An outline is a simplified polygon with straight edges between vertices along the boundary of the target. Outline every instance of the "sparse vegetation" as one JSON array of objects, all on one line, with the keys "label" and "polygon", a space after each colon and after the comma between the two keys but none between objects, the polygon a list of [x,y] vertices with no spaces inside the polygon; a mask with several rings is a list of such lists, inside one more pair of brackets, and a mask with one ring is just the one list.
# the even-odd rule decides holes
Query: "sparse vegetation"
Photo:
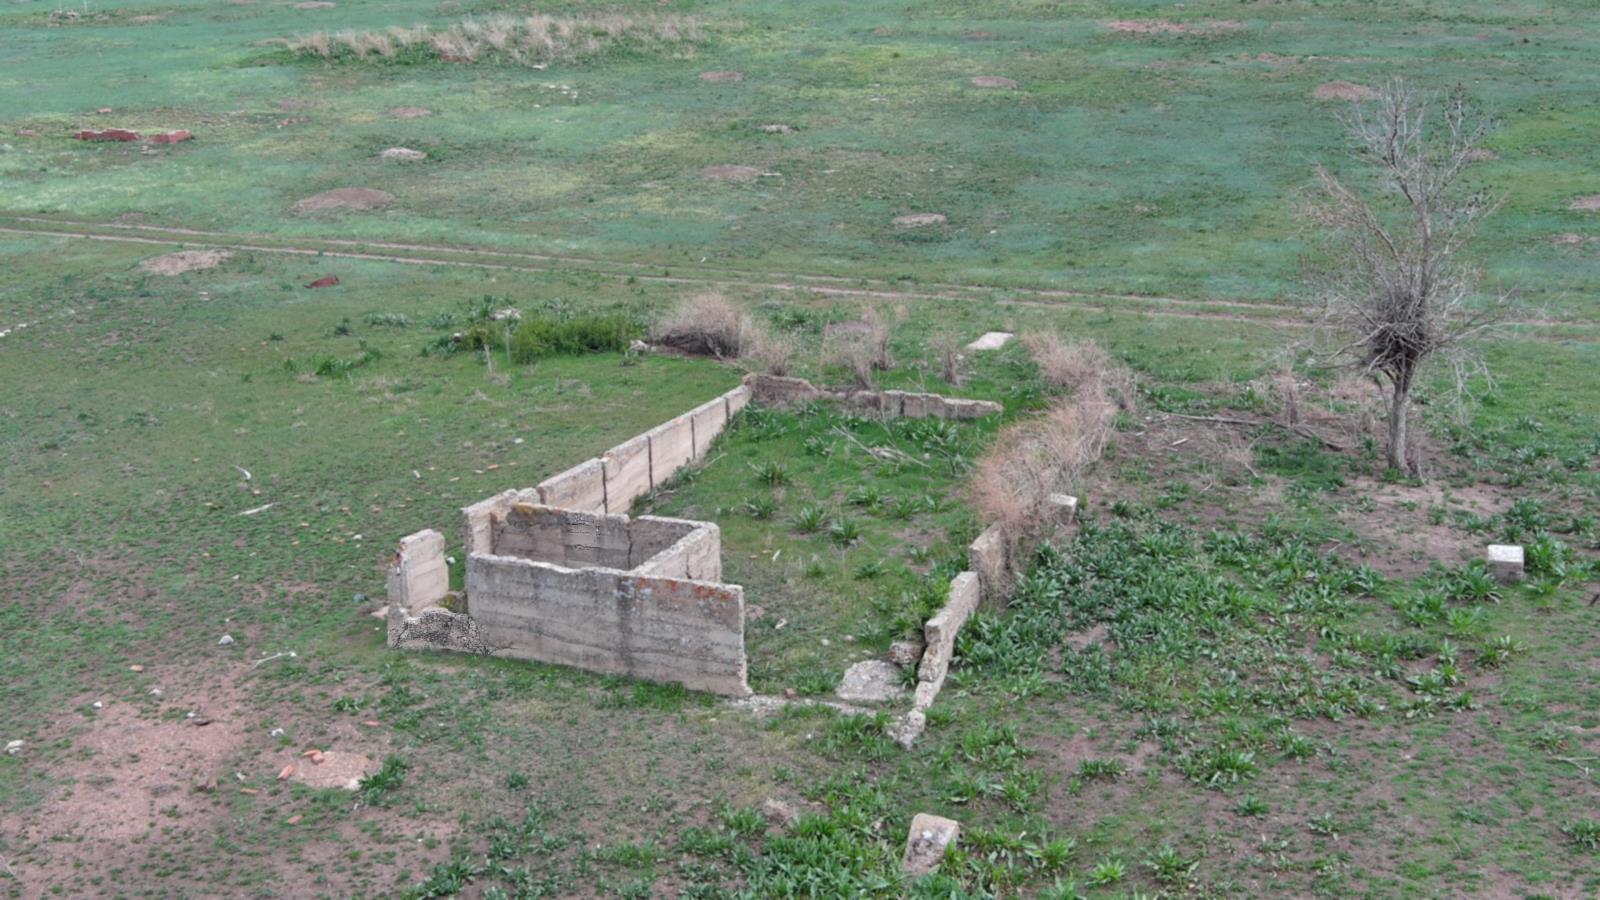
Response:
[{"label": "sparse vegetation", "polygon": [[519,16],[497,14],[479,18],[470,17],[449,26],[420,25],[361,31],[314,32],[281,42],[293,53],[303,57],[336,61],[402,63],[426,60],[463,63],[504,62],[538,67],[553,61],[576,61],[607,52],[655,50],[698,43],[704,38],[700,19],[676,14],[617,12],[574,16],[533,15]]}]

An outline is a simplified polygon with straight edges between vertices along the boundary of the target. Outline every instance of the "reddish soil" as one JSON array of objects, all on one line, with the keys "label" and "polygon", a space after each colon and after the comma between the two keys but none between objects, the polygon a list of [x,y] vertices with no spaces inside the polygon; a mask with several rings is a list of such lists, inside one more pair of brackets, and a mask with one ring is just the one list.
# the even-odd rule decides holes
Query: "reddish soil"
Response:
[{"label": "reddish soil", "polygon": [[1569,210],[1576,211],[1591,212],[1600,211],[1600,194],[1580,197],[1573,200],[1569,206]]},{"label": "reddish soil", "polygon": [[1319,85],[1313,92],[1313,99],[1320,101],[1362,101],[1377,98],[1377,92],[1365,86],[1343,81],[1335,81]]},{"label": "reddish soil", "polygon": [[322,212],[360,211],[381,210],[393,204],[393,196],[383,191],[367,188],[340,188],[317,194],[294,203],[293,211],[298,214]]},{"label": "reddish soil", "polygon": [[168,276],[215,268],[233,256],[233,252],[226,250],[194,250],[171,253],[149,258],[141,262],[140,267],[147,272]]}]

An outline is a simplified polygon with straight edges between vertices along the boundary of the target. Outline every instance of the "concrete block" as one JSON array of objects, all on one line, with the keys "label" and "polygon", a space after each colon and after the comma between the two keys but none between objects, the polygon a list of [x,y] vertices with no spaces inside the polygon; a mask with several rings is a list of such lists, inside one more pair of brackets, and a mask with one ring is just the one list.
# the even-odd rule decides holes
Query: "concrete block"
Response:
[{"label": "concrete block", "polygon": [[1045,509],[1055,525],[1065,527],[1073,525],[1076,520],[1078,505],[1078,498],[1074,496],[1058,493],[1046,496]]},{"label": "concrete block", "polygon": [[654,488],[651,476],[650,443],[647,435],[639,435],[608,450],[601,458],[605,483],[604,487],[606,506],[606,512],[616,514],[628,513],[634,500],[649,493]]},{"label": "concrete block", "polygon": [[[508,490],[466,507],[462,508],[462,539],[466,554],[492,552],[492,525],[496,516],[501,516],[527,492]],[[533,491],[535,500],[538,495]]]},{"label": "concrete block", "polygon": [[885,418],[898,418],[903,415],[906,393],[902,391],[891,390],[881,392],[880,407],[880,413]]},{"label": "concrete block", "polygon": [[645,433],[650,445],[651,477],[654,487],[658,488],[667,482],[677,470],[694,460],[694,445],[693,430],[689,416],[684,414]]},{"label": "concrete block", "polygon": [[844,393],[838,401],[849,410],[865,415],[881,415],[883,408],[883,394],[878,392],[861,390]]},{"label": "concrete block", "polygon": [[909,750],[926,728],[926,715],[921,709],[913,709],[899,717],[889,724],[887,730],[888,736],[904,749]]},{"label": "concrete block", "polygon": [[955,638],[961,627],[976,609],[980,598],[980,584],[976,574],[970,571],[961,573],[952,581],[946,605],[924,624],[925,648],[918,671],[918,681],[942,686],[953,655]]},{"label": "concrete block", "polygon": [[1001,349],[1015,337],[1012,333],[995,331],[986,333],[967,345],[966,349],[974,351],[984,351]]},{"label": "concrete block", "polygon": [[444,602],[449,589],[448,569],[445,554],[445,541],[443,535],[431,529],[425,529],[401,539],[387,576],[387,596],[391,606],[407,610],[425,608]]},{"label": "concrete block", "polygon": [[901,669],[892,663],[881,660],[865,660],[854,664],[847,669],[835,691],[836,696],[847,702],[858,703],[881,703],[898,699],[905,694],[905,689],[901,683]]},{"label": "concrete block", "polygon": [[888,652],[888,661],[902,667],[913,667],[917,665],[923,655],[925,648],[924,640],[904,640],[892,642]]},{"label": "concrete block", "polygon": [[1525,561],[1524,548],[1520,545],[1488,545],[1486,553],[1486,560],[1489,572],[1500,583],[1513,583],[1523,581]]},{"label": "concrete block", "polygon": [[542,482],[537,486],[539,501],[543,505],[566,509],[593,512],[605,512],[606,506],[604,466],[599,459],[589,459]]},{"label": "concrete block", "polygon": [[695,461],[704,459],[712,443],[723,431],[727,423],[727,404],[721,397],[691,410],[689,414],[692,424],[694,453],[693,457]]},{"label": "concrete block", "polygon": [[781,407],[804,404],[816,401],[822,393],[819,389],[804,379],[753,373],[745,377],[745,386],[749,388],[755,401],[768,406]]},{"label": "concrete block", "polygon": [[959,838],[960,826],[956,821],[931,814],[919,813],[913,817],[902,862],[902,871],[914,878],[929,874],[938,868],[950,847],[956,844]]},{"label": "concrete block", "polygon": [[[676,540],[643,560],[631,573],[636,575],[680,578],[705,581],[720,581],[722,577],[719,527],[712,523],[688,522],[681,520],[662,519],[655,521],[692,526]],[[635,547],[640,544],[636,538]]]},{"label": "concrete block", "polygon": [[753,391],[746,385],[742,384],[738,387],[722,395],[727,407],[727,415],[730,420],[741,412],[749,403],[753,396]]},{"label": "concrete block", "polygon": [[978,574],[984,597],[998,601],[1005,596],[1009,584],[1008,573],[1007,546],[1000,529],[997,525],[984,530],[969,546],[968,556],[969,567]]},{"label": "concrete block", "polygon": [[982,400],[944,397],[939,399],[937,414],[943,418],[951,420],[970,420],[1003,413],[1004,409],[1003,405],[997,402]]}]

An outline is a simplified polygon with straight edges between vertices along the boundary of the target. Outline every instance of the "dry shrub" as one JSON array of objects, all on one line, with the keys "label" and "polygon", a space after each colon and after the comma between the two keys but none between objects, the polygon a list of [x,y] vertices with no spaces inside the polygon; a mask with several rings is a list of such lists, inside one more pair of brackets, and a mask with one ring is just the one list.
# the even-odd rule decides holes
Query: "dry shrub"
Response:
[{"label": "dry shrub", "polygon": [[971,487],[982,521],[998,525],[1012,548],[1040,536],[1040,530],[1049,522],[1044,507],[1049,494],[1076,491],[1086,471],[1103,454],[1117,411],[1115,404],[1098,396],[1060,401],[1041,416],[1020,422],[1001,431],[992,447],[978,460]]},{"label": "dry shrub", "polygon": [[702,37],[701,23],[694,17],[669,14],[606,13],[564,17],[539,14],[519,17],[506,15],[472,18],[444,27],[420,25],[409,28],[396,27],[368,32],[343,31],[331,36],[323,31],[282,41],[292,52],[322,58],[392,58],[400,51],[415,48],[452,61],[471,62],[486,58],[506,59],[531,66],[551,60],[572,60],[593,55],[615,47],[651,48],[699,41]]},{"label": "dry shrub", "polygon": [[870,388],[875,384],[875,372],[893,368],[893,359],[890,347],[890,326],[876,308],[867,308],[858,323],[853,323],[849,329],[835,332],[831,335],[825,334],[823,361],[825,365],[839,367],[849,371],[857,385],[862,388]]},{"label": "dry shrub", "polygon": [[653,339],[655,343],[688,353],[713,356],[723,360],[741,357],[756,341],[757,328],[749,315],[718,292],[706,292],[691,296],[677,307],[669,317],[658,326]]},{"label": "dry shrub", "polygon": [[963,354],[964,346],[959,338],[951,334],[942,334],[932,337],[928,344],[929,350],[938,363],[941,381],[958,388],[965,381],[965,358]]},{"label": "dry shrub", "polygon": [[790,373],[793,359],[797,350],[794,339],[786,335],[774,334],[751,323],[742,357],[751,370],[777,376],[785,376]]},{"label": "dry shrub", "polygon": [[1022,337],[1022,341],[1046,382],[1054,388],[1067,390],[1073,398],[1106,401],[1125,411],[1134,410],[1136,403],[1135,383],[1131,372],[1121,365],[1107,352],[1091,340],[1070,342],[1053,333],[1030,333]]}]

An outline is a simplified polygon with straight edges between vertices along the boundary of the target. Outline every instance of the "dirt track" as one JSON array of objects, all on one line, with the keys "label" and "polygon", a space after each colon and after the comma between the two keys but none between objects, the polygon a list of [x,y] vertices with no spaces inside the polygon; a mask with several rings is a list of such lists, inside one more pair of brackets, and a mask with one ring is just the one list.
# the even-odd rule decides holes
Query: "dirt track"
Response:
[{"label": "dirt track", "polygon": [[[665,265],[619,261],[575,255],[546,254],[433,244],[301,238],[281,243],[275,237],[160,226],[91,222],[34,216],[0,215],[0,232],[169,247],[201,247],[250,252],[334,257],[417,265],[444,265],[483,269],[544,272],[575,268],[608,277],[690,286],[802,291],[825,295],[885,300],[953,300],[995,299],[1000,305],[1043,306],[1102,309],[1108,300],[1125,305],[1119,312],[1162,317],[1230,321],[1282,328],[1306,328],[1314,323],[1305,309],[1291,305],[1231,300],[1204,300],[1098,292],[985,286],[972,284],[928,283],[915,290],[900,289],[884,279],[839,277],[802,273],[783,273],[700,265]],[[1538,330],[1557,328],[1589,330],[1591,325],[1544,319],[1520,319],[1510,324],[1534,330],[1533,337],[1591,342],[1600,341],[1600,334],[1539,335]],[[1225,310],[1254,310],[1257,315]]]}]

